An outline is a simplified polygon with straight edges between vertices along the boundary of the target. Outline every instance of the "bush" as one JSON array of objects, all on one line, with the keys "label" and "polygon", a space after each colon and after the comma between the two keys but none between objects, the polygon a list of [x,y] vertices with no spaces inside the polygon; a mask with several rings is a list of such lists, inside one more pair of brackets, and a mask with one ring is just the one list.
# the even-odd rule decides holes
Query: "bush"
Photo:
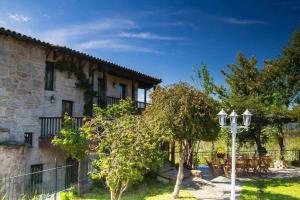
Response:
[{"label": "bush", "polygon": [[292,162],[291,160],[291,165],[294,166],[300,166],[300,161],[298,160],[293,160]]},{"label": "bush", "polygon": [[74,191],[70,190],[72,191],[61,192],[59,193],[60,195],[60,200],[71,200],[75,199],[75,196]]}]

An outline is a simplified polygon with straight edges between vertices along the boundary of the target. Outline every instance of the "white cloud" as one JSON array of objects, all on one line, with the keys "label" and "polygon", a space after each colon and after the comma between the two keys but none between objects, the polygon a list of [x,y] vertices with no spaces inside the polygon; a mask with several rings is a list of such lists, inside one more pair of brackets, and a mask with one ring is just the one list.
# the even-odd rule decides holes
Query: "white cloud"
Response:
[{"label": "white cloud", "polygon": [[106,39],[104,40],[93,40],[86,42],[84,42],[76,46],[75,48],[79,50],[94,49],[109,49],[114,51],[125,52],[136,52],[155,53],[162,53],[158,51],[153,49],[139,46],[131,45],[124,43],[123,43],[120,41],[110,39]]},{"label": "white cloud", "polygon": [[116,18],[111,18],[113,19],[109,19],[98,21],[83,24],[73,25],[68,27],[51,30],[44,32],[41,37],[44,40],[51,43],[60,45],[64,45],[68,44],[69,40],[73,38],[79,37],[90,34],[108,32],[120,30],[134,28],[136,27],[136,25],[133,21],[129,20]]},{"label": "white cloud", "polygon": [[231,24],[244,25],[253,25],[260,24],[264,25],[268,24],[267,22],[259,20],[247,19],[242,19],[230,17],[223,17],[219,19],[221,20],[221,21],[225,23]]},{"label": "white cloud", "polygon": [[17,22],[27,22],[31,20],[32,19],[28,17],[21,14],[9,14],[9,16],[8,16],[10,20]]},{"label": "white cloud", "polygon": [[174,37],[170,36],[163,36],[154,34],[147,32],[137,33],[123,32],[122,32],[117,35],[117,36],[121,37],[130,38],[140,39],[153,40],[161,40],[172,41],[176,41],[183,40],[183,38]]}]

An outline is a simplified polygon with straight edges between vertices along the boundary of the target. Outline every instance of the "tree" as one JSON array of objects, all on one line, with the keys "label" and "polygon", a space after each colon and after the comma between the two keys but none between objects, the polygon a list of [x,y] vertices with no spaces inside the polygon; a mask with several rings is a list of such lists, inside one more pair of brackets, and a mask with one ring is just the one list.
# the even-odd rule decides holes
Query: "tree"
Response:
[{"label": "tree", "polygon": [[300,26],[291,36],[289,44],[282,51],[278,58],[270,61],[266,61],[265,65],[262,71],[264,84],[264,89],[268,98],[266,99],[270,109],[269,121],[270,121],[273,127],[273,132],[277,139],[280,149],[281,154],[281,158],[284,159],[284,130],[283,126],[289,122],[297,119],[292,113],[297,111],[295,109],[291,110],[296,105],[300,98]]},{"label": "tree", "polygon": [[265,100],[269,96],[266,96],[263,83],[262,73],[260,69],[258,68],[256,58],[252,57],[248,60],[242,53],[238,53],[236,63],[227,66],[228,70],[222,70],[222,74],[224,75],[227,86],[226,85],[227,90],[219,90],[220,99],[222,99],[222,105],[228,109],[228,111],[233,110],[233,109],[240,113],[242,113],[245,109],[249,109],[253,114],[252,121],[252,125],[248,131],[243,131],[239,134],[237,136],[238,141],[242,144],[249,141],[254,141],[260,149],[262,145],[262,138],[264,138],[263,132],[260,131],[267,125],[268,121],[265,115],[268,111],[268,107]]},{"label": "tree", "polygon": [[213,77],[212,77],[207,69],[206,65],[204,64],[203,63],[199,69],[199,67],[195,67],[194,70],[194,75],[192,76],[192,80],[195,84],[200,86],[202,92],[207,95],[211,95],[215,94],[215,86]]},{"label": "tree", "polygon": [[132,101],[126,100],[122,100],[119,104],[115,104],[105,109],[95,107],[94,109],[95,117],[86,123],[83,128],[84,131],[92,142],[92,150],[96,153],[97,157],[93,162],[96,171],[92,173],[92,178],[96,179],[100,179],[104,178],[106,184],[110,191],[112,200],[118,200],[122,198],[122,195],[127,188],[130,182],[137,182],[142,180],[145,173],[150,170],[158,166],[163,157],[160,148],[160,144],[161,140],[159,135],[150,127],[146,124],[142,116],[136,115],[137,113]]},{"label": "tree", "polygon": [[82,181],[86,176],[88,174],[83,174],[83,168],[84,160],[86,160],[88,152],[88,141],[86,136],[82,129],[75,128],[74,123],[75,125],[75,123],[74,119],[67,115],[66,116],[65,114],[64,119],[60,133],[60,137],[55,136],[52,141],[53,144],[60,147],[64,150],[70,155],[78,161],[78,181],[77,190],[78,194],[81,194],[82,190]]},{"label": "tree", "polygon": [[269,103],[270,103],[278,107],[286,107],[293,106],[293,104],[299,100],[300,84],[300,25],[299,28],[292,34],[288,45],[284,48],[279,56],[273,60],[267,61],[263,69],[266,87],[268,87],[269,97]]},{"label": "tree", "polygon": [[188,141],[192,141],[211,138],[217,133],[218,126],[216,122],[216,112],[213,100],[195,88],[185,83],[180,83],[165,87],[159,87],[151,94],[152,102],[145,112],[145,118],[149,124],[154,123],[159,127],[157,131],[163,134],[171,141],[176,141],[179,145],[179,150],[180,156],[178,173],[176,183],[172,197],[177,199],[179,192],[184,174],[183,175],[184,159],[184,153],[188,145]]}]

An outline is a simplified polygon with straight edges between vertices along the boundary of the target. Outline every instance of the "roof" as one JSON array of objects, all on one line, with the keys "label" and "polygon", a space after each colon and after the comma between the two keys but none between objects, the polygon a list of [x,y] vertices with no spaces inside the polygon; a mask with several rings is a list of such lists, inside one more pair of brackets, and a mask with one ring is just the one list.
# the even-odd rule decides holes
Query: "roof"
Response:
[{"label": "roof", "polygon": [[156,84],[160,84],[162,80],[160,78],[154,77],[148,75],[134,70],[114,63],[109,61],[104,60],[90,55],[64,46],[54,45],[26,35],[7,29],[0,27],[0,34],[13,37],[14,38],[22,41],[31,42],[46,48],[48,48],[60,50],[64,52],[69,53],[73,55],[82,57],[82,58],[96,62],[103,63],[109,66],[110,67],[115,68],[118,70],[122,70],[134,75],[136,75],[147,79]]}]

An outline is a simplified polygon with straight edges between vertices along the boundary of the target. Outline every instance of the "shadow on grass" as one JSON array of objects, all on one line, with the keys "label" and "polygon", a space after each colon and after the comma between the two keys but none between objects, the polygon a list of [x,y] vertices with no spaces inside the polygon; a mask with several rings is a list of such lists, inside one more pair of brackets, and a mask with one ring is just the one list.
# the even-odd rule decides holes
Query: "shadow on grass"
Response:
[{"label": "shadow on grass", "polygon": [[[157,180],[150,179],[146,179],[144,182],[137,185],[131,186],[123,195],[122,200],[142,200],[146,199],[153,200],[165,200],[170,199],[170,196],[173,191],[174,187],[174,183],[163,184],[156,181]],[[95,200],[105,200],[110,199],[110,196],[108,191],[102,188],[94,190],[90,193],[82,196],[83,197],[79,197],[76,199]],[[189,192],[182,190],[181,189],[180,195],[178,199],[191,200],[196,200]]]}]

